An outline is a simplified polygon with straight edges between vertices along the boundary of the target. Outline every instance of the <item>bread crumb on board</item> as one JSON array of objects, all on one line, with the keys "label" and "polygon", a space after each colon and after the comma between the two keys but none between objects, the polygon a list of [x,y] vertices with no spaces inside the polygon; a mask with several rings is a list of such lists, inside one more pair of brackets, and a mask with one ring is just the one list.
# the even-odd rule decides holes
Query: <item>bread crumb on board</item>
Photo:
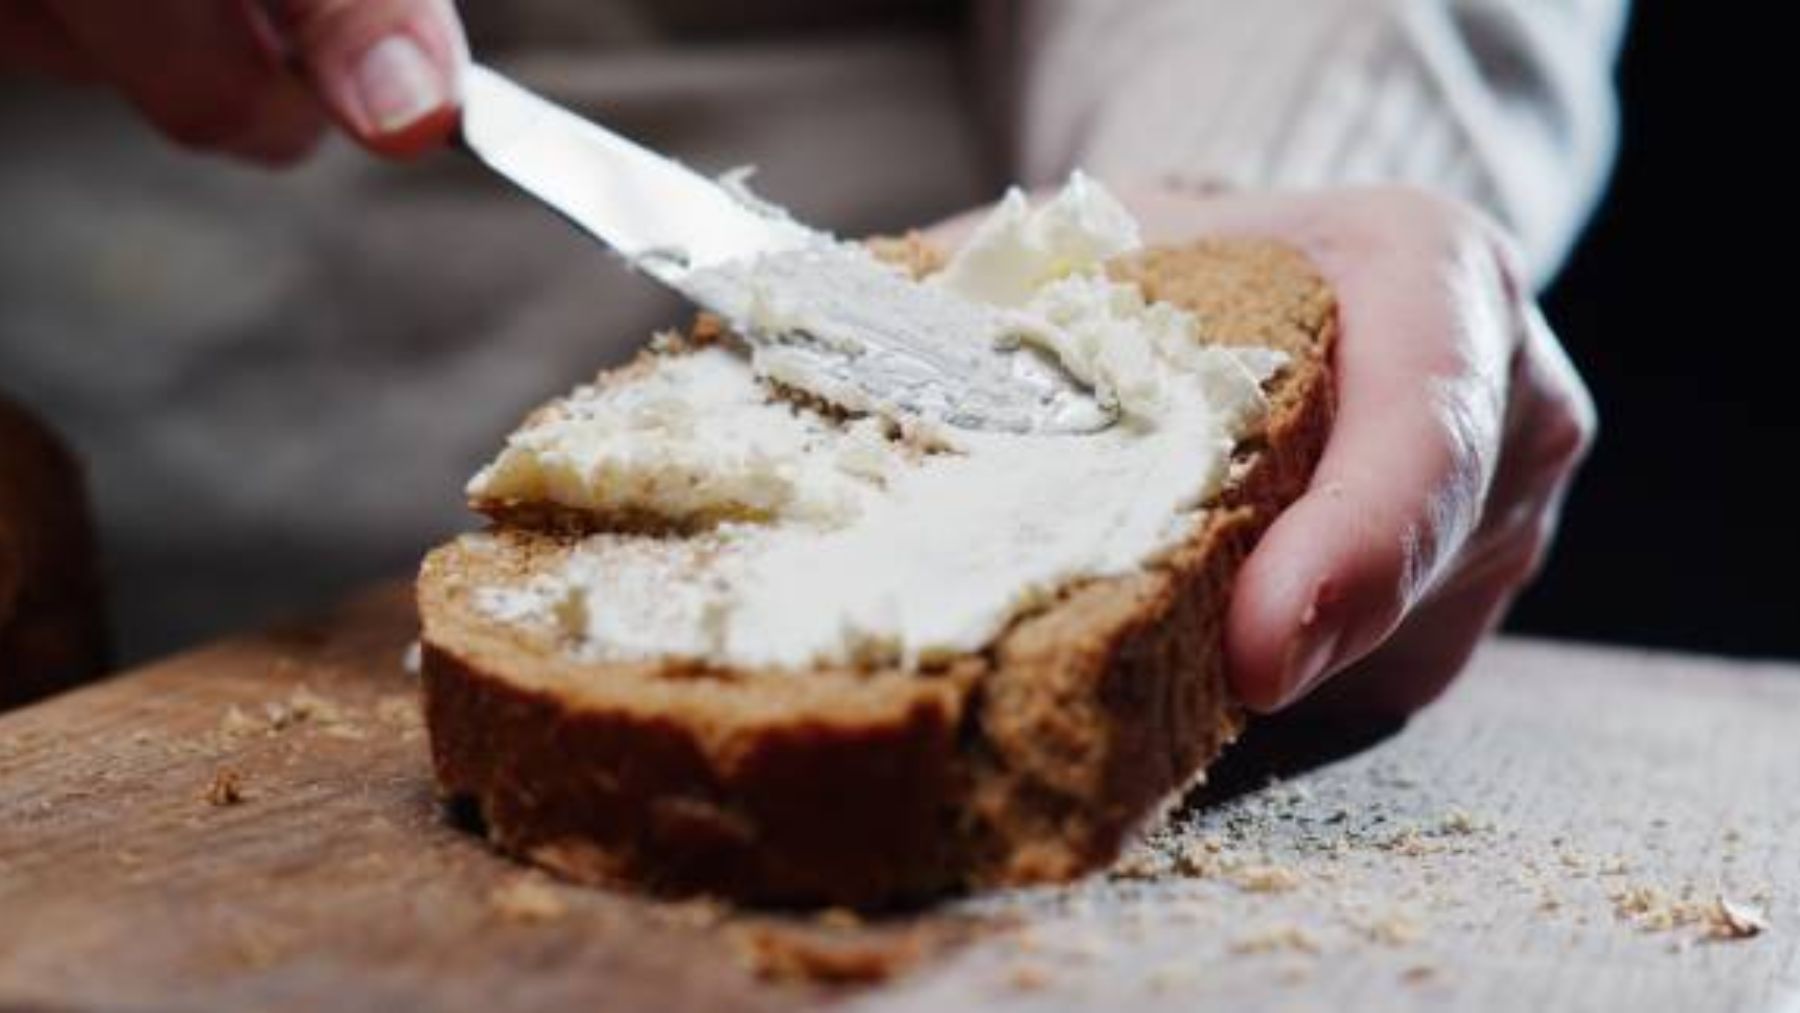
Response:
[{"label": "bread crumb on board", "polygon": [[238,705],[233,704],[226,709],[219,722],[219,732],[227,738],[239,738],[262,733],[269,729],[267,724],[252,717]]},{"label": "bread crumb on board", "polygon": [[1706,934],[1707,938],[1717,940],[1736,940],[1753,938],[1768,931],[1770,924],[1764,909],[1759,906],[1718,895],[1708,913]]},{"label": "bread crumb on board", "polygon": [[709,929],[722,923],[731,912],[727,905],[715,899],[702,897],[693,899],[660,903],[649,909],[649,916],[661,924],[672,928],[691,929]]},{"label": "bread crumb on board", "polygon": [[553,887],[539,878],[527,875],[508,880],[495,888],[488,896],[490,909],[504,920],[520,923],[532,923],[552,921],[563,917],[568,911],[566,903]]},{"label": "bread crumb on board", "polygon": [[1390,912],[1360,925],[1361,933],[1370,941],[1393,947],[1409,946],[1424,937],[1424,928],[1418,920],[1409,914],[1401,912]]},{"label": "bread crumb on board", "polygon": [[408,694],[386,696],[378,700],[375,707],[375,716],[383,723],[402,728],[416,728],[422,726],[423,718],[420,703],[416,696]]},{"label": "bread crumb on board", "polygon": [[1039,963],[1020,963],[1010,968],[1006,975],[1006,983],[1015,990],[1032,992],[1045,990],[1053,984],[1054,978],[1049,968]]},{"label": "bread crumb on board", "polygon": [[822,924],[805,927],[768,923],[752,923],[733,926],[729,934],[742,965],[763,980],[828,984],[868,984],[886,981],[917,965],[927,950],[919,932],[910,930],[887,933],[852,932]]},{"label": "bread crumb on board", "polygon": [[1231,873],[1233,883],[1246,892],[1259,893],[1284,893],[1293,891],[1301,885],[1301,878],[1298,872],[1286,866],[1267,864],[1243,866]]},{"label": "bread crumb on board", "polygon": [[281,698],[262,701],[261,706],[249,708],[238,704],[229,705],[222,713],[216,729],[218,739],[226,743],[252,738],[275,735],[302,726],[314,728],[323,737],[352,742],[366,741],[383,726],[400,730],[404,738],[410,738],[423,733],[423,717],[419,701],[413,693],[389,694],[379,698],[366,708],[347,705],[302,684]]},{"label": "bread crumb on board", "polygon": [[202,799],[208,805],[221,808],[238,805],[246,801],[242,775],[238,771],[228,768],[220,768],[214,775],[212,779],[202,793]]},{"label": "bread crumb on board", "polygon": [[1719,941],[1751,939],[1768,931],[1769,923],[1765,911],[1758,905],[1717,894],[1707,899],[1699,898],[1691,885],[1676,894],[1660,887],[1640,884],[1618,891],[1612,895],[1615,916],[1647,932],[1667,932],[1688,927],[1698,927],[1702,939]]},{"label": "bread crumb on board", "polygon": [[1229,947],[1232,953],[1242,955],[1293,952],[1315,955],[1321,952],[1321,946],[1313,934],[1300,925],[1278,925],[1262,928],[1232,940]]},{"label": "bread crumb on board", "polygon": [[1418,964],[1406,968],[1401,974],[1401,980],[1407,984],[1418,985],[1426,984],[1436,980],[1441,976],[1437,967],[1427,964]]}]

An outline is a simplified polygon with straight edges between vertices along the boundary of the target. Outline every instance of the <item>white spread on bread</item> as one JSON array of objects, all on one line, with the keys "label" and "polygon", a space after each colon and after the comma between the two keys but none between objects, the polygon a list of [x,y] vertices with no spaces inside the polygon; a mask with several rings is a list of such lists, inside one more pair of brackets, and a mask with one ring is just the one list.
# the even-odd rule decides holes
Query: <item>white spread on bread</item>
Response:
[{"label": "white spread on bread", "polygon": [[491,591],[495,619],[552,628],[580,656],[598,659],[688,657],[745,668],[795,668],[868,659],[916,664],[984,647],[1016,616],[1075,581],[1136,571],[1184,539],[1199,521],[1203,503],[1225,482],[1233,447],[1265,408],[1261,387],[1283,362],[1279,353],[1202,344],[1201,321],[1174,306],[1147,302],[1137,286],[1108,279],[1103,261],[1138,247],[1136,224],[1099,185],[1077,177],[1053,200],[1035,209],[1011,193],[940,273],[926,283],[1038,323],[1014,333],[1041,346],[1124,410],[1120,423],[1086,436],[959,431],[929,454],[895,438],[892,426],[871,416],[842,423],[777,396],[738,350],[720,345],[653,359],[633,373],[579,391],[528,423],[469,485],[478,499],[657,517],[702,531],[682,537],[612,534],[589,537],[560,572],[529,587]]}]

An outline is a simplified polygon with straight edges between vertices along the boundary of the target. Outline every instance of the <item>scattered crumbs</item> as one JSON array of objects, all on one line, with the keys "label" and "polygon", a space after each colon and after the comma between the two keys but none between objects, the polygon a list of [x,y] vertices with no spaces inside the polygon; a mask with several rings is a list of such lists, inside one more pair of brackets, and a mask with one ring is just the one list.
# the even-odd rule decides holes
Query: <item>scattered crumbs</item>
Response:
[{"label": "scattered crumbs", "polygon": [[277,711],[290,719],[290,723],[310,721],[328,725],[343,722],[346,713],[340,704],[303,685],[293,690],[285,702],[285,711]]},{"label": "scattered crumbs", "polygon": [[1422,985],[1438,979],[1438,969],[1431,965],[1420,964],[1408,967],[1401,973],[1401,980],[1407,984]]},{"label": "scattered crumbs", "polygon": [[1292,891],[1300,886],[1301,878],[1293,869],[1284,866],[1262,864],[1241,867],[1231,874],[1232,882],[1242,890],[1255,893],[1283,893]]},{"label": "scattered crumbs", "polygon": [[1153,853],[1142,847],[1130,850],[1117,861],[1108,873],[1114,878],[1147,880],[1158,878],[1162,870]]},{"label": "scattered crumbs", "polygon": [[265,701],[262,707],[265,729],[270,732],[279,732],[306,719],[306,714],[296,712],[284,701]]},{"label": "scattered crumbs", "polygon": [[1631,871],[1631,866],[1628,860],[1622,855],[1614,855],[1602,861],[1598,869],[1598,875],[1609,877],[1629,875]]},{"label": "scattered crumbs", "polygon": [[1430,854],[1435,850],[1431,843],[1413,827],[1406,827],[1386,839],[1381,846],[1385,850],[1408,857],[1418,857]]},{"label": "scattered crumbs", "polygon": [[150,745],[154,742],[154,737],[146,730],[140,729],[133,732],[130,738],[131,743],[135,746],[140,747],[146,747]]},{"label": "scattered crumbs", "polygon": [[817,912],[813,916],[815,923],[825,928],[847,930],[860,927],[863,923],[861,916],[853,910],[845,907],[828,907]]},{"label": "scattered crumbs", "polygon": [[1264,928],[1234,939],[1229,946],[1232,953],[1248,955],[1287,952],[1297,952],[1315,956],[1321,949],[1316,939],[1302,927],[1295,925],[1278,925]]},{"label": "scattered crumbs", "polygon": [[219,732],[228,738],[239,738],[261,733],[266,730],[266,725],[252,717],[234,703],[226,709],[219,723]]},{"label": "scattered crumbs", "polygon": [[203,800],[209,805],[216,807],[228,807],[243,803],[246,799],[243,787],[243,778],[237,771],[227,768],[218,770],[202,795]]},{"label": "scattered crumbs", "polygon": [[1686,888],[1680,896],[1673,895],[1661,888],[1649,885],[1635,885],[1611,894],[1615,917],[1634,924],[1645,932],[1664,932],[1708,921],[1715,906],[1693,898],[1691,887]]},{"label": "scattered crumbs", "polygon": [[1048,987],[1053,980],[1048,968],[1036,963],[1021,963],[1013,966],[1007,973],[1006,979],[1008,986],[1021,991],[1040,991]]},{"label": "scattered crumbs", "polygon": [[1175,858],[1175,866],[1182,874],[1197,878],[1209,878],[1222,874],[1229,863],[1225,860],[1226,848],[1221,838],[1209,835],[1181,847]]},{"label": "scattered crumbs", "polygon": [[866,984],[887,981],[917,964],[925,954],[924,938],[916,931],[877,933],[763,923],[735,925],[728,934],[742,964],[760,979],[782,981],[808,981],[826,984]]},{"label": "scattered crumbs", "polygon": [[418,701],[410,695],[391,695],[380,698],[375,707],[375,715],[381,722],[405,728],[419,726],[423,721]]},{"label": "scattered crumbs", "polygon": [[522,876],[510,880],[496,887],[489,895],[489,905],[495,914],[510,922],[531,923],[552,921],[568,913],[566,903],[551,886],[535,876]]},{"label": "scattered crumbs", "polygon": [[1393,947],[1409,946],[1423,937],[1423,929],[1415,919],[1401,912],[1391,912],[1359,926],[1363,935],[1374,942]]},{"label": "scattered crumbs", "polygon": [[1624,919],[1647,914],[1663,906],[1667,902],[1663,893],[1659,888],[1639,884],[1614,893],[1610,898],[1613,902],[1615,914]]},{"label": "scattered crumbs", "polygon": [[1752,938],[1762,934],[1770,928],[1766,913],[1761,907],[1719,895],[1708,913],[1706,938],[1718,940],[1736,940]]},{"label": "scattered crumbs", "polygon": [[[351,721],[351,712],[343,705],[303,685],[296,688],[284,699],[264,701],[258,713],[248,712],[236,704],[227,707],[219,723],[219,732],[225,739],[239,739],[253,736],[278,733],[302,724],[317,726],[326,737],[354,741],[366,740],[368,732]],[[404,697],[389,697],[377,705],[377,715],[398,724],[403,720],[397,702]]]},{"label": "scattered crumbs", "polygon": [[1492,829],[1492,824],[1478,819],[1465,810],[1459,808],[1453,809],[1442,818],[1438,825],[1438,832],[1442,835],[1471,835]]},{"label": "scattered crumbs", "polygon": [[1295,806],[1311,800],[1313,796],[1310,788],[1303,784],[1295,782],[1284,782],[1274,779],[1267,788],[1271,802],[1289,807]]},{"label": "scattered crumbs", "polygon": [[663,924],[672,927],[690,929],[709,929],[721,923],[727,915],[727,909],[722,902],[708,898],[696,898],[688,900],[662,903],[648,909],[651,917]]}]

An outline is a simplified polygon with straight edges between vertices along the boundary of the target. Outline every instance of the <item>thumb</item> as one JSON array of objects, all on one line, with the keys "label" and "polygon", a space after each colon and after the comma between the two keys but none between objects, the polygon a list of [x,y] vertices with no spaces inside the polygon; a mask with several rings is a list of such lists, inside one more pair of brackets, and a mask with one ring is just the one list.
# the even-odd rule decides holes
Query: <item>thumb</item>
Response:
[{"label": "thumb", "polygon": [[411,157],[441,145],[453,132],[457,119],[460,74],[467,59],[467,46],[451,0],[279,0],[282,29],[331,114],[360,143],[376,153],[396,157]]}]

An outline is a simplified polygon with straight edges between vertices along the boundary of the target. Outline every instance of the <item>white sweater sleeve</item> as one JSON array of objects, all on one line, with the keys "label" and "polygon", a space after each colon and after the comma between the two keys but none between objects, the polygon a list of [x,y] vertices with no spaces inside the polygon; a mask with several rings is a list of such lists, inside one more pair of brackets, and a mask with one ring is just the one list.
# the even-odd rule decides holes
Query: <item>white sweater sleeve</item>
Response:
[{"label": "white sweater sleeve", "polygon": [[1480,204],[1511,228],[1543,281],[1558,267],[1605,183],[1615,147],[1616,102],[1610,77],[1629,0],[991,0],[984,21],[1003,84],[1014,172],[1033,183],[1049,182],[1079,165],[1104,178],[1194,185],[1307,187],[1338,183],[1401,182],[1435,189]]}]

